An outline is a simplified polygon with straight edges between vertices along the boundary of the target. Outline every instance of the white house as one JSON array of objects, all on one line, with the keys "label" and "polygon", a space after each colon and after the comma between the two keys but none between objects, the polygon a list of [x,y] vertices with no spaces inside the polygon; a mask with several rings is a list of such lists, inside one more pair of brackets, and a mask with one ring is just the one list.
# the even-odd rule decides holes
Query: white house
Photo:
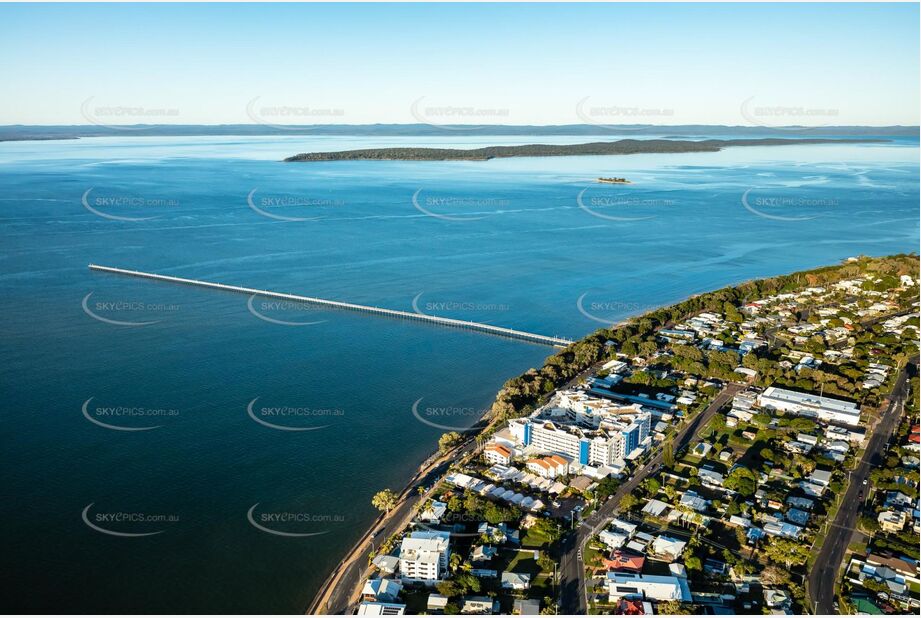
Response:
[{"label": "white house", "polygon": [[677,559],[683,551],[687,543],[678,539],[663,535],[659,535],[652,543],[651,550],[654,554],[662,556],[670,556]]},{"label": "white house", "polygon": [[441,519],[444,515],[447,509],[447,504],[439,501],[433,501],[429,507],[418,516],[419,521],[431,524],[436,524],[440,523]]},{"label": "white house", "polygon": [[392,579],[382,578],[380,579],[370,579],[366,581],[362,591],[362,600],[372,602],[376,601],[389,603],[396,601],[403,585],[398,581]]},{"label": "white house", "polygon": [[377,602],[362,602],[358,608],[357,615],[382,616],[387,616],[404,615],[406,607],[404,604]]},{"label": "white house", "polygon": [[527,573],[507,572],[502,572],[500,579],[502,589],[507,589],[519,591],[526,590],[530,587],[531,575]]},{"label": "white house", "polygon": [[421,583],[427,585],[433,585],[444,578],[447,573],[450,553],[450,533],[434,531],[415,531],[408,536],[403,538],[400,551],[400,574],[403,581],[409,583]]},{"label": "white house", "polygon": [[606,575],[609,598],[612,603],[622,598],[661,601],[690,601],[691,595],[686,580],[672,576],[643,575],[639,574],[622,572],[610,572]]},{"label": "white house", "polygon": [[510,463],[512,457],[512,453],[511,449],[503,445],[494,443],[489,445],[484,448],[484,457],[489,463],[507,465]]},{"label": "white house", "polygon": [[611,550],[619,549],[627,542],[628,538],[626,534],[609,530],[602,530],[599,535],[600,540]]}]

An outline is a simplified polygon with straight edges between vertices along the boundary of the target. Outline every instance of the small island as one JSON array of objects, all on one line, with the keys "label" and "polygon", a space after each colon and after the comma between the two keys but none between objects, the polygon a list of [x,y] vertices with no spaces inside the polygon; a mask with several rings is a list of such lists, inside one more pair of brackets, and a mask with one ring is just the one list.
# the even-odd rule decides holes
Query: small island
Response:
[{"label": "small island", "polygon": [[679,153],[718,152],[728,147],[741,146],[773,146],[842,143],[881,143],[889,140],[849,138],[837,139],[819,138],[790,139],[786,138],[759,138],[755,139],[731,139],[683,140],[651,139],[647,140],[625,139],[614,141],[564,145],[550,144],[538,144],[511,146],[494,146],[470,149],[399,147],[304,153],[285,158],[284,162],[304,162],[358,160],[428,161],[486,161],[496,158],[525,157],[624,155],[646,153]]},{"label": "small island", "polygon": [[599,183],[608,184],[631,184],[631,181],[621,177],[600,177],[595,180]]}]

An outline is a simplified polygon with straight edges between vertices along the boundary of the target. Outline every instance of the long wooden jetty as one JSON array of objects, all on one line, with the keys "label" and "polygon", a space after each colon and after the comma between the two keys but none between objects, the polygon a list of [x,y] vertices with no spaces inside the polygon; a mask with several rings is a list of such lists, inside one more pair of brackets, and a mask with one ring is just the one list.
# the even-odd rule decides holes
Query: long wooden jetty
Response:
[{"label": "long wooden jetty", "polygon": [[533,343],[562,347],[568,346],[572,341],[564,338],[547,336],[534,333],[487,324],[457,319],[364,305],[272,291],[146,272],[93,264],[89,264],[90,270],[168,282],[216,289],[310,304],[335,309],[374,314],[395,318],[426,322],[448,327],[477,331],[521,340]]}]

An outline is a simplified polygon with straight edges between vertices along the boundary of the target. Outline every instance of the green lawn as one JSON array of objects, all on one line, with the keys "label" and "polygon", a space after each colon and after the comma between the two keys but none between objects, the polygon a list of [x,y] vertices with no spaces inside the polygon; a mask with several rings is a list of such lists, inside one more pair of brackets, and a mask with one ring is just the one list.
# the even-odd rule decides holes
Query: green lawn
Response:
[{"label": "green lawn", "polygon": [[524,535],[521,541],[522,547],[529,548],[541,548],[549,544],[550,540],[548,536],[532,527],[524,531]]},{"label": "green lawn", "polygon": [[510,559],[505,567],[503,571],[523,573],[529,573],[534,577],[542,571],[534,556],[534,551],[526,550],[528,551],[512,551],[508,552]]}]

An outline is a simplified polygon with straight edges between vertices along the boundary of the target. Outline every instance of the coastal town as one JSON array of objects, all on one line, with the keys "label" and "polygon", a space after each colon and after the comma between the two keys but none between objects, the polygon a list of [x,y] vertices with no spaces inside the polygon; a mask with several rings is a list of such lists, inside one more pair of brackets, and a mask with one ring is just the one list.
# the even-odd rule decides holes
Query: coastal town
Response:
[{"label": "coastal town", "polygon": [[[509,381],[498,397],[488,426],[466,436],[450,431],[439,443],[447,468],[435,481],[403,497],[407,515],[386,538],[371,532],[372,545],[343,611],[365,615],[442,614],[898,614],[919,612],[919,461],[918,382],[919,285],[917,256],[851,258],[840,266],[755,282],[706,294],[596,333],[551,358],[544,367]],[[397,510],[397,494],[385,489],[374,497],[384,522]]]}]

